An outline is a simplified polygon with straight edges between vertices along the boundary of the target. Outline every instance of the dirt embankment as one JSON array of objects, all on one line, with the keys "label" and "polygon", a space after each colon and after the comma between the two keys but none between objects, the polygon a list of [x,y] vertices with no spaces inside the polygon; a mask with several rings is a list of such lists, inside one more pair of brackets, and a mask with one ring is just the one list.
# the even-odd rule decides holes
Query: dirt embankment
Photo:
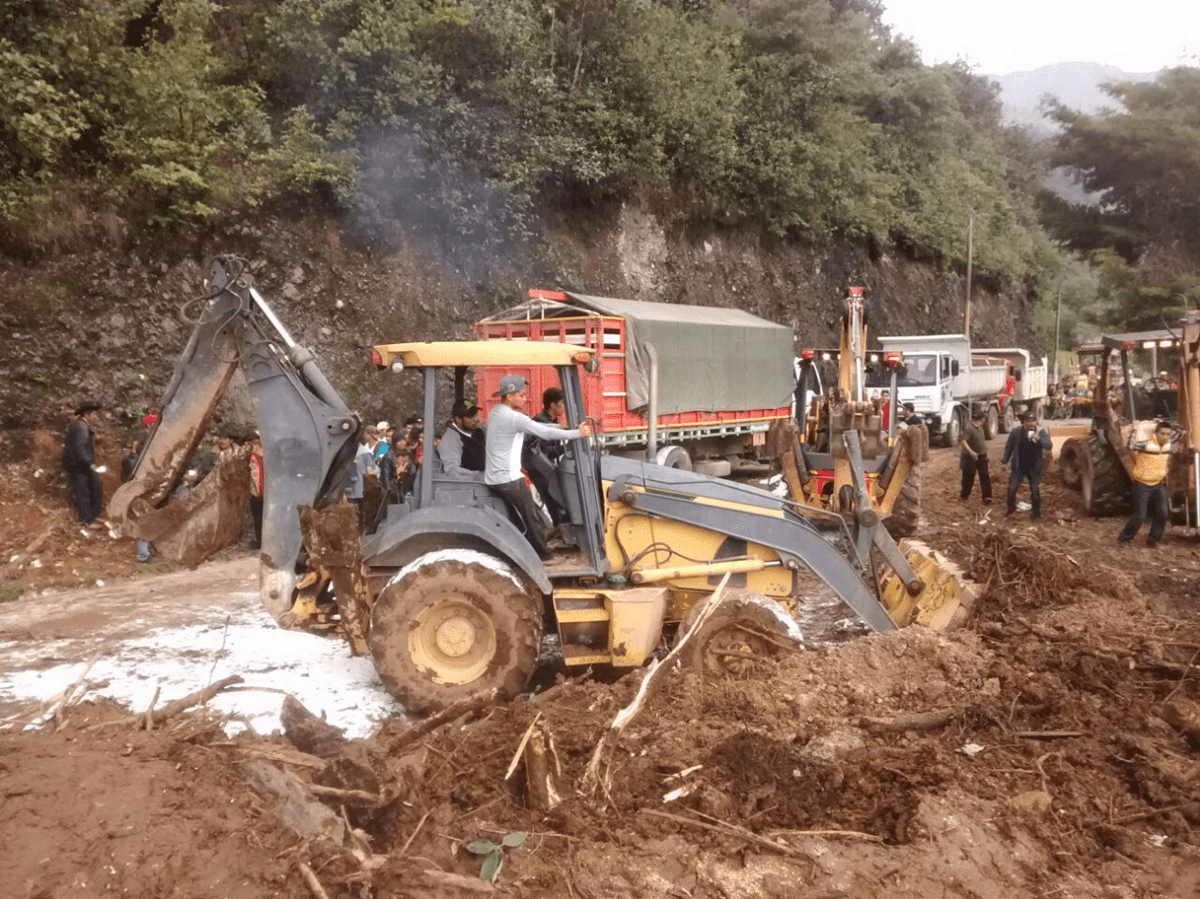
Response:
[{"label": "dirt embankment", "polygon": [[[355,245],[331,217],[263,213],[252,220],[221,220],[201,233],[158,244],[145,237],[122,247],[104,246],[27,265],[0,257],[0,429],[0,463],[27,458],[29,435],[38,428],[61,434],[66,425],[64,413],[85,396],[106,400],[118,425],[129,429],[164,389],[192,330],[193,303],[204,295],[205,262],[220,253],[245,257],[261,291],[295,341],[312,350],[331,381],[350,406],[370,420],[401,420],[418,406],[418,387],[397,387],[395,378],[375,377],[367,358],[375,343],[467,338],[473,322],[525,300],[528,288],[569,289],[595,295],[740,308],[793,328],[798,341],[810,346],[835,345],[846,286],[859,283],[869,288],[872,334],[924,333],[929,322],[953,323],[963,321],[963,277],[891,251],[875,256],[850,245],[780,244],[738,229],[701,226],[687,220],[686,204],[662,202],[655,208],[632,201],[616,202],[581,219],[576,209],[545,224],[537,238],[493,256],[401,238],[391,247]],[[971,330],[981,346],[1037,346],[1030,299],[1020,283],[998,290],[977,278]]]},{"label": "dirt embankment", "polygon": [[[369,739],[348,741],[294,710],[286,736],[226,738],[216,721],[196,711],[161,718],[147,731],[145,715],[106,725],[129,714],[87,694],[37,733],[0,733],[0,793],[4,798],[0,895],[103,895],[468,897],[492,890],[478,878],[486,855],[467,850],[470,842],[528,833],[524,843],[493,851],[503,859],[493,891],[517,897],[782,897],[786,896],[1199,897],[1200,727],[1196,662],[1200,660],[1200,561],[1196,538],[1172,531],[1163,549],[1115,549],[1116,520],[1088,520],[1050,471],[1042,522],[1003,516],[1002,477],[997,477],[997,504],[959,503],[955,452],[937,449],[924,476],[924,537],[972,572],[986,586],[968,627],[946,636],[915,629],[797,653],[777,663],[755,662],[723,680],[671,669],[617,741],[605,740],[616,713],[635,697],[644,669],[609,684],[585,676],[565,678],[539,695],[493,709],[472,710],[424,734],[407,722],[389,722]],[[527,733],[540,753],[525,752],[507,777]],[[22,597],[36,616],[37,594]]]}]

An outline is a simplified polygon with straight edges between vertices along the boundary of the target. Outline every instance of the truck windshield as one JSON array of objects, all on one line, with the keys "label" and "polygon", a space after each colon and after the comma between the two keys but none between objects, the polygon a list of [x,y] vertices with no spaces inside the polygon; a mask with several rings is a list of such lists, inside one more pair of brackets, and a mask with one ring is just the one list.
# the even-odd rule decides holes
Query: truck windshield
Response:
[{"label": "truck windshield", "polygon": [[905,362],[908,373],[898,382],[903,386],[928,386],[936,384],[937,356],[905,356]]}]

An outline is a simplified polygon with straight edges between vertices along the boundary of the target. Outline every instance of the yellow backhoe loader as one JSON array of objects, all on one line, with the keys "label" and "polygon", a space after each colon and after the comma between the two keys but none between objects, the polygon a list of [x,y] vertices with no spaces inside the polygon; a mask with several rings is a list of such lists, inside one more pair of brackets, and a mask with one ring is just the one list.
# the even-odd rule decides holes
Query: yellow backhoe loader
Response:
[{"label": "yellow backhoe loader", "polygon": [[[355,510],[341,497],[361,426],[306,352],[292,341],[256,289],[243,261],[226,257],[212,265],[211,300],[163,401],[162,418],[146,444],[131,480],[120,488],[110,507],[132,535],[147,521],[164,531],[172,486],[235,366],[243,368],[256,408],[266,470],[260,585],[263,602],[281,625],[344,635],[354,652],[369,652],[386,687],[413,712],[426,713],[491,692],[510,698],[529,686],[546,630],[557,630],[565,665],[641,666],[679,626],[687,627],[724,577],[731,592],[691,641],[690,660],[721,670],[797,642],[794,609],[819,594],[836,596],[877,632],[917,622],[946,628],[963,606],[957,581],[934,564],[916,571],[887,533],[867,496],[856,431],[841,433],[857,501],[853,514],[838,514],[734,482],[601,453],[593,440],[571,440],[550,484],[568,519],[550,561],[540,559],[503,500],[477,478],[444,474],[437,463],[435,427],[425,429],[422,464],[409,493],[390,505],[375,532],[360,538]],[[374,351],[376,366],[398,378],[418,378],[423,386],[423,419],[431,425],[464,395],[472,369],[488,365],[518,373],[540,366],[555,370],[564,393],[569,428],[585,420],[579,371],[595,364],[594,348],[552,343],[493,341],[381,344]]]}]

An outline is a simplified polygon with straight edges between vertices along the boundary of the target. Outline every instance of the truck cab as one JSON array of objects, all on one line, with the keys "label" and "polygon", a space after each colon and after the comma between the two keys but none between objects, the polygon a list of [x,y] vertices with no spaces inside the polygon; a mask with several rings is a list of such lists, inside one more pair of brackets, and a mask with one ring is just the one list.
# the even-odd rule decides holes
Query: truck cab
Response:
[{"label": "truck cab", "polygon": [[1000,431],[1000,411],[998,398],[1003,391],[1006,374],[1005,360],[973,353],[968,336],[962,333],[924,336],[882,337],[881,343],[885,351],[902,351],[908,370],[898,381],[899,403],[911,402],[917,414],[924,417],[932,436],[940,436],[946,446],[955,446],[972,410],[984,414],[986,436],[990,439]]}]

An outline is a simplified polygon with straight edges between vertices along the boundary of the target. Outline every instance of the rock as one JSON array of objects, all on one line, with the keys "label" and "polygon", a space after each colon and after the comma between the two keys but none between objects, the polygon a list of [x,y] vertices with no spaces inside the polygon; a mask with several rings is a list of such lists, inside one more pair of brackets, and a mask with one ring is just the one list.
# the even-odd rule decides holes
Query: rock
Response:
[{"label": "rock", "polygon": [[842,730],[814,737],[799,753],[800,757],[813,761],[824,763],[833,763],[842,759],[854,752],[864,749],[866,744],[862,737],[857,732]]},{"label": "rock", "polygon": [[1161,717],[1172,727],[1181,733],[1194,748],[1200,748],[1200,705],[1193,701],[1182,697],[1175,697],[1162,705]]},{"label": "rock", "polygon": [[1015,795],[1008,800],[1009,807],[1016,812],[1036,816],[1042,815],[1049,811],[1052,803],[1052,796],[1043,790],[1032,790]]}]

